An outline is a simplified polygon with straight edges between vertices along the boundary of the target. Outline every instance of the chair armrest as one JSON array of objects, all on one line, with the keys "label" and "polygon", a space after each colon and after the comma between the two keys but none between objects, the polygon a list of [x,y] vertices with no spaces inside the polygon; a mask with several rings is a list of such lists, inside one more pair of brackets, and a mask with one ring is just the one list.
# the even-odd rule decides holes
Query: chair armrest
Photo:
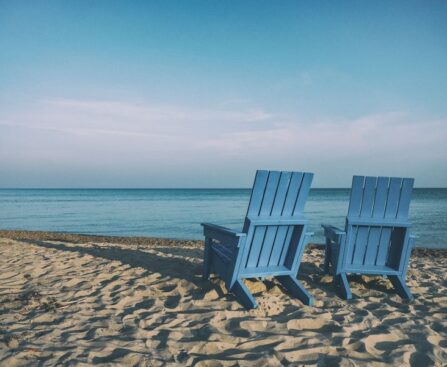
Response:
[{"label": "chair armrest", "polygon": [[346,233],[345,231],[338,228],[330,225],[326,225],[322,224],[321,226],[322,226],[324,230],[324,234],[326,238],[330,239],[331,241],[336,242],[338,243],[341,237],[345,235]]},{"label": "chair armrest", "polygon": [[208,229],[235,236],[239,237],[246,236],[246,233],[242,232],[238,232],[232,229],[225,227],[209,223],[201,223],[201,225],[202,227],[203,225],[204,229]]},{"label": "chair armrest", "polygon": [[246,237],[246,233],[242,232],[238,232],[228,228],[213,224],[209,223],[201,223],[205,237],[217,240],[225,244],[225,243],[233,245],[238,245],[241,243],[241,239]]},{"label": "chair armrest", "polygon": [[307,224],[307,220],[302,216],[296,216],[294,217],[291,216],[287,217],[247,217],[251,224],[255,226],[269,226],[267,225],[282,226]]},{"label": "chair armrest", "polygon": [[410,236],[410,239],[416,239],[421,238],[419,236],[414,234],[410,234],[409,238]]}]

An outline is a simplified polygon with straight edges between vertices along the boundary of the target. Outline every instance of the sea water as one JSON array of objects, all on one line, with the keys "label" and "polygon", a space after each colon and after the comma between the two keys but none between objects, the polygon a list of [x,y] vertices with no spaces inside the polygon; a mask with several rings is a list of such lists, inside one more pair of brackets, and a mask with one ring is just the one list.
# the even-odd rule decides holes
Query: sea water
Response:
[{"label": "sea water", "polygon": [[[211,222],[240,230],[246,211],[250,194],[250,189],[0,189],[0,229],[10,229],[56,231],[75,233],[121,236],[145,236],[184,239],[202,239],[201,222]],[[419,247],[447,248],[447,189],[414,189],[410,209],[410,217],[413,224],[412,231],[419,236],[415,245]],[[322,223],[343,227],[349,200],[349,189],[312,189],[305,210],[309,223],[308,230],[315,233],[312,242],[323,243]]]}]

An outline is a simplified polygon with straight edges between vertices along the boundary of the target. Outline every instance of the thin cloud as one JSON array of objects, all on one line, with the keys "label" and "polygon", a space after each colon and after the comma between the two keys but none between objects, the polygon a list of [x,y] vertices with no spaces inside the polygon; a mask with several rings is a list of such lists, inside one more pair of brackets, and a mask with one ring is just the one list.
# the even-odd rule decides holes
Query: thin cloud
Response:
[{"label": "thin cloud", "polygon": [[132,118],[136,120],[153,121],[166,121],[189,122],[213,121],[230,122],[236,123],[241,122],[251,122],[264,121],[272,119],[273,115],[259,108],[248,108],[241,110],[232,110],[220,108],[213,109],[207,108],[194,108],[186,106],[172,105],[135,104],[126,102],[116,101],[106,101],[96,100],[92,101],[65,99],[45,100],[43,103],[53,108],[63,108],[72,110],[83,113],[91,113],[97,115]]},{"label": "thin cloud", "polygon": [[0,136],[0,169],[13,163],[27,165],[30,161],[35,165],[57,164],[62,167],[87,167],[104,165],[118,170],[130,167],[146,166],[163,171],[169,166],[171,170],[182,169],[187,166],[197,170],[199,166],[219,166],[222,171],[231,174],[235,166],[241,173],[249,167],[296,168],[312,170],[322,179],[334,174],[347,176],[367,168],[367,174],[397,174],[395,169],[404,169],[408,172],[426,172],[427,162],[438,167],[440,157],[447,157],[447,120],[442,119],[419,121],[416,117],[401,111],[363,115],[353,119],[318,118],[308,121],[301,116],[280,114],[259,108],[232,110],[220,107],[216,109],[184,106],[158,106],[147,104],[136,104],[120,101],[98,101],[50,99],[24,112],[0,116],[0,129],[4,130]]}]

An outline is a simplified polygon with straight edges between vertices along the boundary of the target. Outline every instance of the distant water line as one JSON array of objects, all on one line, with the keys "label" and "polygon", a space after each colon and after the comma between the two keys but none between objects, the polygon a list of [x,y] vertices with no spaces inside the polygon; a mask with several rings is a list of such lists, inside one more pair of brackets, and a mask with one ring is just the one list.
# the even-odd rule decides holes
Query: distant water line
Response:
[{"label": "distant water line", "polygon": [[[241,227],[250,196],[250,189],[0,189],[0,229],[18,229],[121,236],[143,236],[188,239],[202,239],[200,222],[211,222],[237,229]],[[410,215],[413,226],[413,232],[419,236],[416,247],[447,248],[447,189],[415,189],[410,208]],[[309,231],[315,232],[312,242],[324,243],[320,223],[326,223],[343,227],[349,199],[349,189],[312,189],[305,210],[309,223]]]}]

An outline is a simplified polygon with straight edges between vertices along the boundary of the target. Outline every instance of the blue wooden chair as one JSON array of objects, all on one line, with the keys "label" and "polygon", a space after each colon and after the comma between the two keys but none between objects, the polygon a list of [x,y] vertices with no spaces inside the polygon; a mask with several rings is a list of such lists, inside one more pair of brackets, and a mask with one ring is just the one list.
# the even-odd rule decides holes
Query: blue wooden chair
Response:
[{"label": "blue wooden chair", "polygon": [[307,199],[313,177],[312,173],[266,171],[259,170],[256,174],[248,209],[242,231],[238,232],[219,226],[207,223],[202,223],[205,239],[204,263],[203,274],[205,280],[209,278],[210,273],[217,273],[225,282],[227,289],[233,293],[241,304],[249,309],[257,307],[256,301],[243,282],[243,278],[264,278],[268,276],[275,276],[290,293],[309,306],[314,302],[311,295],[305,290],[296,277],[306,242],[311,233],[306,233],[306,226],[307,222],[303,214],[304,205]]},{"label": "blue wooden chair", "polygon": [[402,298],[409,299],[413,298],[405,283],[406,272],[413,243],[415,237],[410,234],[410,225],[408,215],[414,179],[408,178],[354,176],[352,184],[348,213],[344,230],[328,225],[322,225],[326,239],[325,273],[328,273],[330,269],[334,275],[334,282],[339,286],[344,298],[348,300],[352,298],[346,274],[350,273],[380,275],[385,275],[389,278],[397,292]]}]

